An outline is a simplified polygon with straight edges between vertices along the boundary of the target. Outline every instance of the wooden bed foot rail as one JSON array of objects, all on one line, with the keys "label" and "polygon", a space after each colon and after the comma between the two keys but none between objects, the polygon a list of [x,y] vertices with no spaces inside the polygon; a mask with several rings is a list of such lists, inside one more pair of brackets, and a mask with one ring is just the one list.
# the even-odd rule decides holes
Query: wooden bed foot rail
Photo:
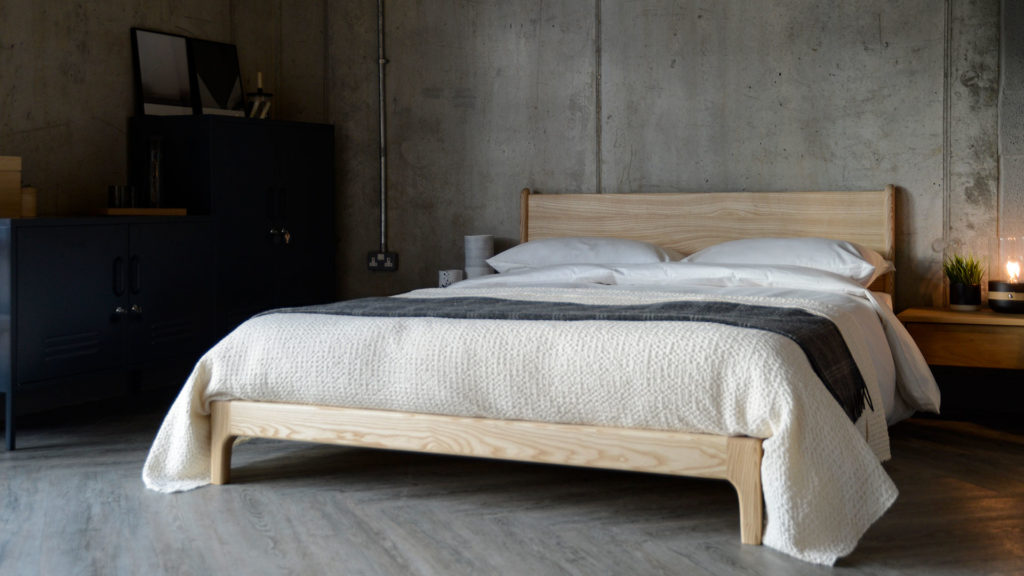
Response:
[{"label": "wooden bed foot rail", "polygon": [[211,403],[211,483],[219,484],[229,483],[231,453],[234,439],[241,436],[520,461],[728,480],[736,488],[740,506],[741,539],[744,544],[760,544],[763,530],[763,506],[760,476],[762,441],[758,439],[677,432],[458,417],[413,413],[275,403],[233,401]]}]

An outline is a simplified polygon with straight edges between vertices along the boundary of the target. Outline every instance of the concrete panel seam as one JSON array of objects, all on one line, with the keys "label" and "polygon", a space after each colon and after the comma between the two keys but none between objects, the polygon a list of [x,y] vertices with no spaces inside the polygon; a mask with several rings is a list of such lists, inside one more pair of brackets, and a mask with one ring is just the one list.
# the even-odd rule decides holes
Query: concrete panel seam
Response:
[{"label": "concrete panel seam", "polygon": [[953,26],[952,9],[952,0],[945,0],[944,45],[943,106],[943,119],[942,123],[943,141],[942,167],[943,171],[943,195],[942,202],[943,210],[942,230],[943,252],[949,241],[951,220],[950,212],[951,194],[951,122],[953,58],[952,47]]},{"label": "concrete panel seam", "polygon": [[603,165],[602,158],[603,154],[602,145],[603,130],[602,109],[602,24],[601,9],[603,0],[595,0],[594,42],[595,48],[595,136],[596,140],[595,145],[595,193],[603,193]]}]

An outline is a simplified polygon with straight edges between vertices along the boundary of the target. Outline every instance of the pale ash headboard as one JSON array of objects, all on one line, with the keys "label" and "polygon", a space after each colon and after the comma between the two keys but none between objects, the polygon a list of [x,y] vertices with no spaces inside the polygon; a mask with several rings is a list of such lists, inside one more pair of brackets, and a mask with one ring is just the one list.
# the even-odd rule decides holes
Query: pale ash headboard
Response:
[{"label": "pale ash headboard", "polygon": [[[637,193],[617,194],[536,194],[525,188],[522,192],[521,221],[521,241],[546,238],[579,236],[628,238],[652,243],[688,254],[728,240],[762,237],[824,237],[854,242],[871,248],[890,260],[894,259],[895,229],[895,191],[892,185],[876,191],[788,192]],[[892,292],[891,274],[884,285],[876,288]]]}]

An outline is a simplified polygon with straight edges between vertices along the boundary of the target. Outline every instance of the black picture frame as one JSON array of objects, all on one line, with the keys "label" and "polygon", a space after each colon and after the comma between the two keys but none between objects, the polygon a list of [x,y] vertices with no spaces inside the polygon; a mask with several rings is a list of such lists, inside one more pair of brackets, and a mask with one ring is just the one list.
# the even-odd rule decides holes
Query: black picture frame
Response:
[{"label": "black picture frame", "polygon": [[189,46],[190,68],[192,75],[192,90],[194,107],[197,114],[210,114],[245,117],[245,93],[243,89],[236,45],[200,39],[190,38],[188,42]]},{"label": "black picture frame", "polygon": [[194,76],[191,66],[189,39],[184,36],[133,27],[131,31],[136,98],[136,114],[141,115],[185,115],[195,113]]}]

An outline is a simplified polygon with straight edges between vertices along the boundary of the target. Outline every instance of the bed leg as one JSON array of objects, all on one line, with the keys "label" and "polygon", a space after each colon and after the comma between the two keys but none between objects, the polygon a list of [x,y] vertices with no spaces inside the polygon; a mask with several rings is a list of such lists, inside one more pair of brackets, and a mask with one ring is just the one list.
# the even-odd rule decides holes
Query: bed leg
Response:
[{"label": "bed leg", "polygon": [[760,468],[762,453],[762,440],[754,438],[736,437],[728,439],[728,479],[737,492],[739,500],[741,532],[741,541],[745,544],[761,545],[763,530],[763,496],[761,483]]},{"label": "bed leg", "polygon": [[211,402],[211,483],[218,485],[225,484],[230,481],[230,471],[232,448],[236,437],[230,434],[230,403],[224,402]]}]

